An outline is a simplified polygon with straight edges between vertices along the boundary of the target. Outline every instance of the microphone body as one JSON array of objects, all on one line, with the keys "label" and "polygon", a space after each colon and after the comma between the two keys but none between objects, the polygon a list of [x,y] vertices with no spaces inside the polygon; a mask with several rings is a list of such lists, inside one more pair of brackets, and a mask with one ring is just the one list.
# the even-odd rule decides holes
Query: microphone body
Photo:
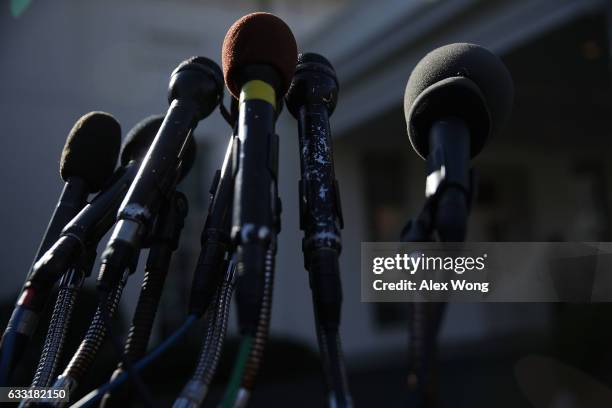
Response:
[{"label": "microphone body", "polygon": [[81,177],[72,176],[66,182],[62,191],[59,199],[38,249],[31,267],[30,272],[36,262],[55,242],[59,237],[66,224],[84,207],[89,192],[85,182]]},{"label": "microphone body", "polygon": [[181,63],[171,76],[169,91],[170,106],[163,122],[141,165],[138,173],[117,213],[117,223],[102,257],[102,268],[97,283],[99,289],[107,291],[116,285],[122,274],[138,251],[154,217],[157,213],[162,202],[170,198],[179,179],[189,140],[198,121],[209,115],[218,104],[222,95],[222,82],[220,69],[214,62],[202,57],[196,57]]},{"label": "microphone body", "polygon": [[238,270],[237,296],[238,312],[241,329],[247,333],[253,333],[257,326],[263,294],[266,253],[279,228],[279,204],[277,186],[278,156],[278,137],[275,133],[276,107],[276,92],[267,77],[274,77],[275,73],[272,67],[262,66],[252,66],[241,90],[237,135],[234,153],[236,159],[233,216],[232,239],[237,248]]},{"label": "microphone body", "polygon": [[427,160],[428,175],[426,182],[426,198],[436,195],[439,191],[443,191],[438,200],[434,215],[434,222],[441,241],[446,242],[459,242],[465,239],[469,209],[470,190],[471,186],[470,173],[470,133],[466,124],[462,119],[455,117],[448,117],[434,122],[431,126],[429,140],[430,151]]},{"label": "microphone body", "polygon": [[330,63],[319,54],[300,54],[295,76],[287,96],[287,107],[298,122],[301,172],[302,178],[299,183],[300,195],[300,228],[305,232],[302,244],[305,267],[310,273],[310,283],[313,293],[317,317],[319,324],[337,330],[339,325],[342,296],[338,259],[342,247],[340,230],[343,226],[339,192],[334,170],[331,132],[329,118],[335,108],[339,88],[335,73]]},{"label": "microphone body", "polygon": [[308,53],[299,55],[296,73],[286,98],[288,109],[298,122],[301,173],[302,177],[299,183],[300,197],[300,227],[304,232],[302,247],[304,254],[304,265],[309,273],[309,281],[312,292],[317,332],[328,397],[328,406],[339,407],[353,406],[348,386],[340,344],[339,328],[341,315],[342,293],[339,264],[339,255],[342,248],[340,231],[343,226],[339,189],[334,170],[331,132],[329,118],[335,108],[339,88],[336,75],[330,63],[323,56]]}]

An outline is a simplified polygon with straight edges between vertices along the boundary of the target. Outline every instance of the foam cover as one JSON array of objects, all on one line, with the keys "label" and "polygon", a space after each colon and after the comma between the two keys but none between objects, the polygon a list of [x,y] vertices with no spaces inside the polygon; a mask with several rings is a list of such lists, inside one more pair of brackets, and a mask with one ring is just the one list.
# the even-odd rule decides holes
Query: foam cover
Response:
[{"label": "foam cover", "polygon": [[[135,160],[140,161],[146,155],[151,144],[155,138],[160,127],[166,115],[160,114],[150,116],[144,119],[132,128],[127,135],[121,153],[121,165],[126,166],[130,161]],[[185,153],[183,157],[183,164],[181,168],[181,172],[180,179],[182,180],[192,167],[195,160],[196,150],[196,144],[192,135],[188,140]]]},{"label": "foam cover", "polygon": [[113,173],[117,160],[121,142],[121,129],[119,124],[111,114],[96,111],[85,114],[75,123],[68,136],[60,160],[60,174],[63,180],[67,181],[70,177],[79,177],[85,181],[88,191],[92,193],[100,190]]},{"label": "foam cover", "polygon": [[488,138],[499,132],[510,115],[514,90],[511,76],[501,59],[483,47],[467,43],[457,43],[441,47],[427,54],[417,65],[410,76],[405,91],[404,106],[410,141],[419,155],[424,158],[428,155],[429,130],[432,121],[448,116],[458,116],[465,120],[470,130],[471,138],[471,152],[472,158],[481,151]]},{"label": "foam cover", "polygon": [[279,99],[284,96],[291,82],[295,69],[297,58],[297,46],[294,36],[287,24],[279,18],[269,13],[258,12],[246,15],[235,22],[228,31],[223,42],[222,55],[223,72],[226,84],[230,92],[235,98],[239,98],[241,84],[239,77],[240,70],[249,65],[265,65],[273,67],[279,76],[279,82],[277,92]]}]

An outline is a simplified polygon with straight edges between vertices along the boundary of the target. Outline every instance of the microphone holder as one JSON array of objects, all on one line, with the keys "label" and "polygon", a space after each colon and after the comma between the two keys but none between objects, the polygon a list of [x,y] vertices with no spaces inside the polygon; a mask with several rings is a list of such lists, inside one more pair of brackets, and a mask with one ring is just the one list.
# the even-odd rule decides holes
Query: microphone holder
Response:
[{"label": "microphone holder", "polygon": [[[475,169],[470,169],[470,182],[459,193],[456,187],[443,182],[434,195],[427,197],[421,210],[416,217],[408,221],[401,233],[401,242],[435,242],[437,237],[440,242],[461,242],[465,240],[465,231],[474,192],[472,188],[476,174]],[[467,214],[462,208],[461,199],[467,204]],[[441,220],[441,212],[444,217],[443,224]],[[454,206],[459,201],[459,208]]]}]

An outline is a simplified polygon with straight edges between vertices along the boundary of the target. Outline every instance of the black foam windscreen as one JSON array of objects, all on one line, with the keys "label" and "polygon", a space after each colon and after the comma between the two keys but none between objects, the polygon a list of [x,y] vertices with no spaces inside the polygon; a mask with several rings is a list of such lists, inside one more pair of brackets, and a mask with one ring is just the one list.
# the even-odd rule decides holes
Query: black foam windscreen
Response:
[{"label": "black foam windscreen", "polygon": [[[126,166],[130,161],[135,160],[139,161],[143,159],[156,136],[164,120],[165,116],[164,114],[150,116],[144,119],[132,128],[127,135],[121,153],[121,165]],[[183,161],[180,178],[182,180],[192,167],[195,160],[196,152],[196,145],[193,136],[188,138],[185,153],[183,157]]]},{"label": "black foam windscreen", "polygon": [[63,180],[67,181],[70,177],[78,177],[84,180],[90,193],[99,191],[111,176],[115,167],[119,153],[121,142],[121,129],[119,124],[112,115],[104,112],[94,111],[84,115],[75,123],[68,136],[60,160],[60,174]]},{"label": "black foam windscreen", "polygon": [[414,68],[406,86],[404,101],[404,107],[409,137],[414,149],[424,159],[428,153],[428,144],[429,130],[433,121],[449,116],[456,116],[465,120],[471,132],[471,156],[473,157],[481,151],[489,137],[498,133],[510,115],[513,99],[514,89],[511,75],[500,58],[483,47],[467,43],[457,43],[441,47],[430,52]]}]

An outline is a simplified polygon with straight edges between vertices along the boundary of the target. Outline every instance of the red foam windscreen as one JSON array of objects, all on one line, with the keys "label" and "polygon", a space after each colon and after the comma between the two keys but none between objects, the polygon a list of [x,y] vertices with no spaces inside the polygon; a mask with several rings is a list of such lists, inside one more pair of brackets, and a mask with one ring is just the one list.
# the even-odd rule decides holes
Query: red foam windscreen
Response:
[{"label": "red foam windscreen", "polygon": [[282,89],[277,89],[280,95],[284,95],[289,87],[294,73],[297,59],[297,46],[294,36],[287,24],[279,18],[270,13],[257,12],[242,17],[233,24],[228,31],[223,42],[222,57],[223,72],[226,84],[232,95],[238,99],[241,85],[236,82],[236,74],[242,67],[252,64],[268,65],[274,67],[280,76]]}]

